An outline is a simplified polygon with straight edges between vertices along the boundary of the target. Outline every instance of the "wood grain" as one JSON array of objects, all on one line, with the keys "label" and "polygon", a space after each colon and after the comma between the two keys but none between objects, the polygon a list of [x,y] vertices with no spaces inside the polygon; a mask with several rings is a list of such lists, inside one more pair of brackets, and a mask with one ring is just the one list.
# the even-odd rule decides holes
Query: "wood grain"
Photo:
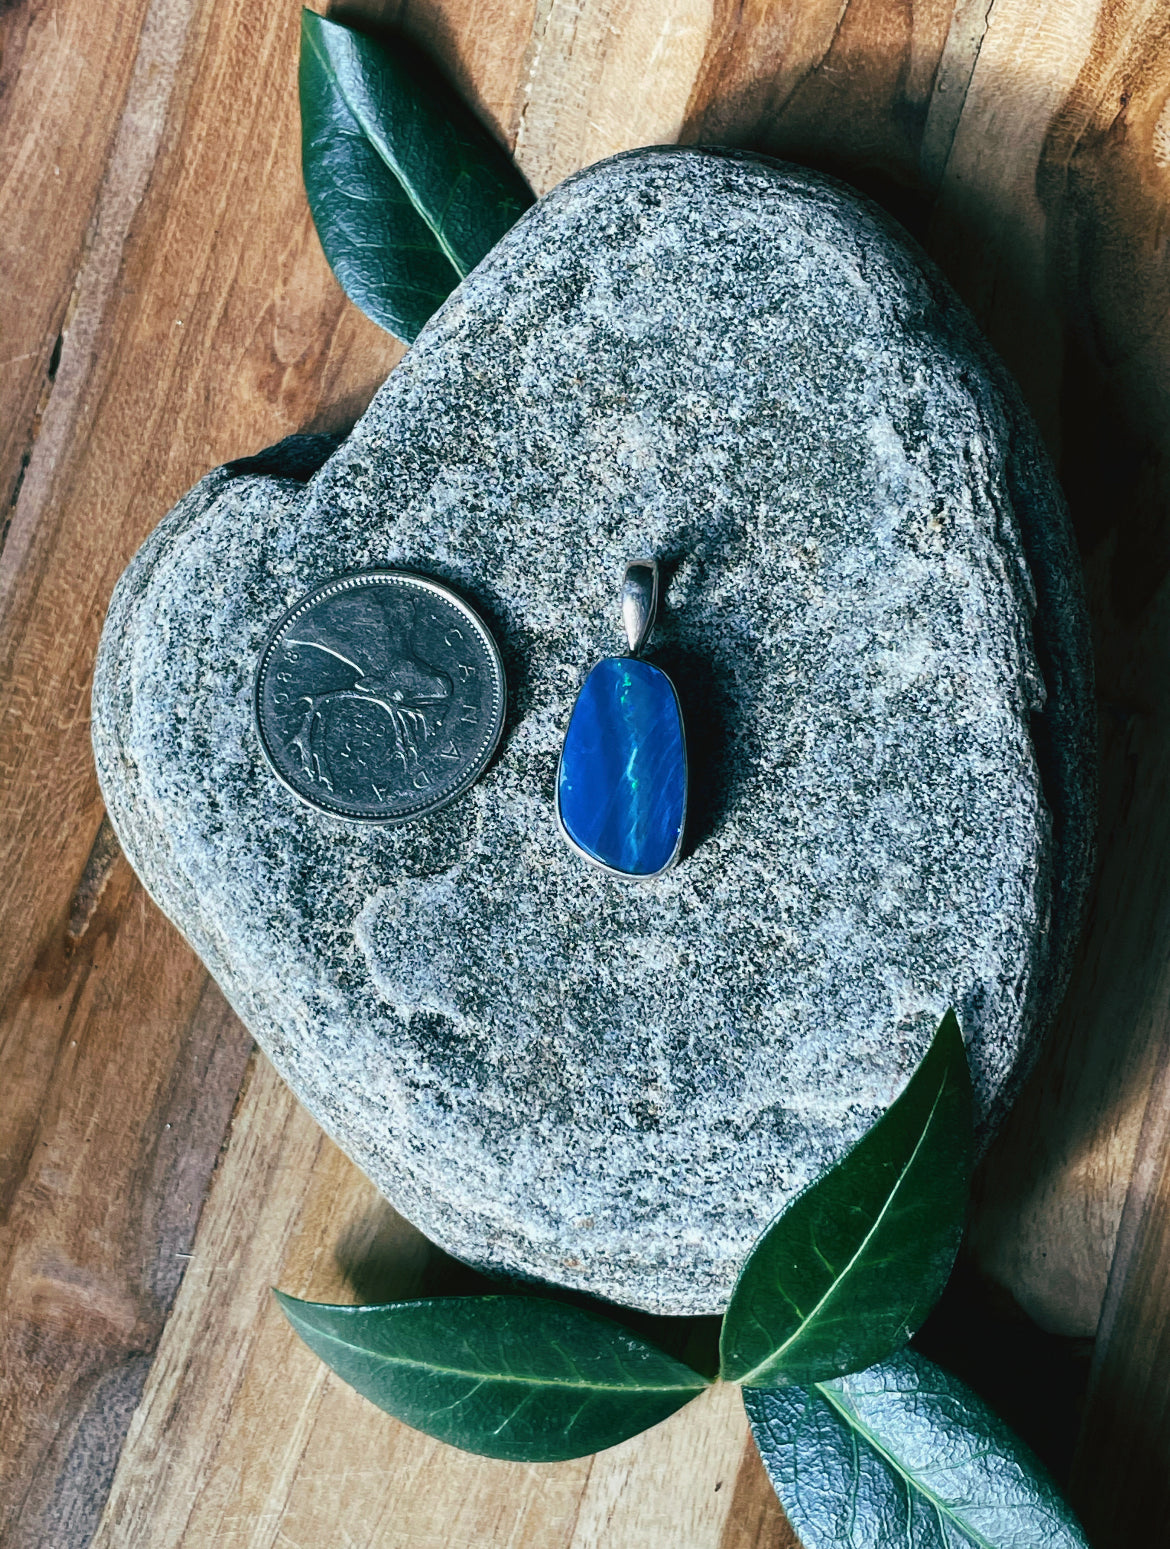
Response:
[{"label": "wood grain", "polygon": [[[267,1284],[364,1299],[418,1275],[424,1249],[257,1063],[204,1205],[248,1042],[185,945],[153,910],[104,828],[88,747],[89,670],[115,575],[167,506],[210,466],[300,429],[347,425],[401,352],[343,301],[320,255],[300,190],[295,92],[297,5],[226,0],[20,0],[0,12],[0,265],[0,531],[0,851],[7,888],[0,946],[0,1265],[5,1294],[0,1412],[0,1543],[87,1545],[118,1464],[98,1543],[231,1544],[787,1545],[793,1541],[725,1392],[593,1462],[527,1470],[453,1456],[375,1414],[297,1346],[267,1297]],[[1102,867],[1071,996],[1036,1073],[983,1172],[972,1252],[1047,1328],[1091,1334],[1110,1280],[1086,1439],[1077,1497],[1104,1544],[1140,1541],[1170,1473],[1166,1180],[1170,1110],[1158,1070],[1168,1031],[1170,796],[1170,336],[1170,18],[1160,0],[552,0],[347,0],[332,13],[371,26],[402,25],[435,54],[541,190],[585,162],[631,145],[676,139],[748,145],[827,167],[879,196],[926,241],[1020,377],[1068,486],[1089,576],[1103,713]],[[1111,1529],[1107,1502],[1119,1476],[1131,1504]]]},{"label": "wood grain", "polygon": [[771,4],[764,0],[720,0],[703,66],[692,88],[684,137],[691,142],[740,144],[840,173],[906,211],[925,189],[920,169],[923,130],[952,15],[952,0],[925,0],[922,4],[900,5],[883,0],[817,0],[811,4]]},{"label": "wood grain", "polygon": [[59,368],[59,343],[134,61],[146,0],[122,6],[106,19],[78,0],[55,4],[8,6],[0,15],[0,135],[7,152],[0,166],[0,200],[6,226],[0,260],[0,411],[0,548]]},{"label": "wood grain", "polygon": [[[236,1117],[228,1151],[203,1216],[191,1263],[155,1360],[95,1543],[95,1549],[165,1549],[214,1544],[225,1549],[274,1549],[278,1544],[344,1544],[355,1549],[442,1549],[451,1544],[601,1549],[614,1544],[720,1546],[744,1447],[745,1423],[736,1389],[715,1390],[650,1432],[590,1460],[521,1467],[456,1452],[394,1422],[341,1383],[300,1343],[270,1294],[271,1283],[310,1299],[348,1301],[411,1295],[427,1257],[426,1241],[401,1221],[296,1103],[265,1060],[257,1057]],[[378,1264],[378,1291],[369,1283],[370,1264]]]},{"label": "wood grain", "polygon": [[[86,1543],[95,1526],[150,1359],[178,1284],[221,1137],[235,1098],[250,1042],[191,954],[171,952],[173,930],[154,912],[119,856],[92,911],[41,956],[12,1016],[4,1085],[3,1216],[0,1236],[0,1512],[0,1539],[6,1546]],[[110,1020],[111,1001],[134,1016],[130,1031]]]},{"label": "wood grain", "polygon": [[[7,1546],[88,1543],[170,1302],[238,1085],[248,1040],[207,985],[205,973],[105,841],[89,746],[88,701],[92,658],[106,602],[118,571],[169,502],[208,466],[306,424],[346,422],[401,351],[343,303],[317,247],[299,190],[293,8],[260,24],[245,10],[158,0],[148,7],[6,9],[2,132],[19,154],[3,157],[6,199],[4,352],[32,382],[14,397],[11,457],[27,457],[0,564],[0,843],[6,887],[0,946],[0,1268],[4,1289],[0,1448],[0,1537]],[[253,85],[277,64],[286,69],[269,98]],[[47,374],[45,332],[62,331],[54,371]],[[60,153],[61,187],[42,161]]]},{"label": "wood grain", "polygon": [[1170,1506],[1170,1399],[1165,1380],[1170,1356],[1170,1044],[1163,1047],[1146,1108],[1103,1313],[1086,1417],[1074,1468],[1074,1496],[1096,1549],[1118,1549],[1139,1541],[1149,1523],[1166,1521]]},{"label": "wood grain", "polygon": [[[934,220],[953,275],[1025,385],[1058,453],[1087,565],[1094,626],[1102,736],[1101,862],[1091,920],[1063,1017],[990,1162],[974,1244],[985,1268],[1009,1285],[1035,1318],[1058,1331],[1091,1334],[1096,1325],[1157,1051],[1167,1034],[1168,897],[1164,879],[1170,847],[1166,786],[1170,755],[1170,620],[1165,601],[1170,454],[1170,283],[1163,246],[1169,181],[1156,131],[1170,91],[1170,28],[1164,7],[1138,4],[1094,8],[1087,18],[1066,5],[1005,7],[999,0],[980,55]],[[1028,97],[1013,139],[1003,84],[1044,62],[1050,72]]]},{"label": "wood grain", "polygon": [[718,1549],[801,1549],[799,1540],[780,1507],[754,1442],[749,1438],[745,1445],[734,1484],[731,1504]]}]

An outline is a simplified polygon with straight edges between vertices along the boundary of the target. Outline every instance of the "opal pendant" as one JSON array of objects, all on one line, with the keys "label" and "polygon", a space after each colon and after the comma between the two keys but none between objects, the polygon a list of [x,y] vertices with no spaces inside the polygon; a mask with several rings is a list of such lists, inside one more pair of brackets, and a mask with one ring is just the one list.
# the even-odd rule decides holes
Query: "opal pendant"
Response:
[{"label": "opal pendant", "polygon": [[603,660],[590,671],[578,695],[567,728],[558,770],[556,803],[558,823],[569,844],[589,861],[617,876],[645,880],[663,873],[677,862],[682,843],[687,803],[687,766],[684,727],[678,697],[671,679],[659,668],[639,658],[655,621],[658,597],[658,561],[637,561],[628,566],[622,590],[622,610],[630,654]]}]

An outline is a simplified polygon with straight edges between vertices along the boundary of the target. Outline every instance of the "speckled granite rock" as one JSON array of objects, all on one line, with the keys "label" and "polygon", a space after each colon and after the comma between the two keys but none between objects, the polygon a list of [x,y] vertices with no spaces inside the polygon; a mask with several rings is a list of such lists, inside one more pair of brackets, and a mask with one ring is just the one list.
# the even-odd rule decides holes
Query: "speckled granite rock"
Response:
[{"label": "speckled granite rock", "polygon": [[[1026,416],[956,300],[895,227],[832,181],[752,157],[663,150],[621,156],[570,179],[532,210],[437,315],[343,446],[304,484],[320,450],[304,442],[208,475],[148,540],[117,587],[101,649],[93,703],[97,766],[116,831],[151,893],[193,942],[258,1040],[310,1110],[408,1217],[459,1257],[664,1312],[719,1310],[751,1240],[793,1194],[840,1155],[899,1092],[948,1003],[961,1010],[985,1126],[1004,1108],[1061,990],[1083,898],[1090,846],[1092,739],[1085,618],[1062,504]],[[276,782],[262,759],[249,715],[252,677],[264,635],[288,604],[333,573],[390,563],[428,572],[464,590],[494,625],[508,665],[512,703],[499,760],[458,805],[403,829],[367,829],[312,813]],[[616,598],[626,560],[649,551],[670,561],[664,614],[651,656],[676,677],[694,759],[690,852],[675,872],[642,887],[609,880],[572,855],[555,833],[552,793],[558,747],[577,686],[599,656],[622,649]]]}]

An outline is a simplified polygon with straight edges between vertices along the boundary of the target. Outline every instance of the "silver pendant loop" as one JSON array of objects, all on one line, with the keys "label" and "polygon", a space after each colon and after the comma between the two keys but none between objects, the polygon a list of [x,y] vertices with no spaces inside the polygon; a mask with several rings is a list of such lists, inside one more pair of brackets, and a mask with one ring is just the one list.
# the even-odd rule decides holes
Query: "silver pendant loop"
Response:
[{"label": "silver pendant loop", "polygon": [[658,563],[655,558],[632,561],[627,567],[621,591],[622,617],[629,645],[629,654],[637,657],[647,642],[655,622],[658,605]]}]

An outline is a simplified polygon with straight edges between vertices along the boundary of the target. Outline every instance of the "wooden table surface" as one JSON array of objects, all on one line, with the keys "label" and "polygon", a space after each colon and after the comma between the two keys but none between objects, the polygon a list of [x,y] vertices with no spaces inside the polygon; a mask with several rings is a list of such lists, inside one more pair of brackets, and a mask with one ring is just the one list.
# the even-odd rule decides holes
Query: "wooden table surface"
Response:
[{"label": "wooden table surface", "polygon": [[[331,1376],[289,1332],[267,1289],[365,1301],[415,1285],[427,1248],[321,1134],[271,1073],[187,946],[143,893],[104,820],[88,743],[90,664],[116,575],[168,506],[208,468],[301,429],[348,427],[402,351],[344,300],[319,251],[299,181],[295,0],[7,0],[0,10],[0,877],[0,1543],[7,1549],[278,1549],[504,1549],[748,1549],[795,1544],[754,1457],[735,1390],[716,1390],[657,1429],[591,1460],[530,1468],[461,1456],[384,1418]],[[1097,1549],[1166,1543],[1170,1482],[1170,590],[1170,11],[1162,0],[379,0],[348,0],[334,15],[403,26],[429,48],[514,153],[538,193],[581,165],[625,147],[678,140],[753,146],[839,172],[882,200],[926,242],[1020,378],[1065,479],[1088,577],[1098,659],[1103,759],[1101,854],[1090,924],[1064,1014],[980,1181],[969,1259],[1050,1333],[1097,1340],[1071,1491]]]}]

